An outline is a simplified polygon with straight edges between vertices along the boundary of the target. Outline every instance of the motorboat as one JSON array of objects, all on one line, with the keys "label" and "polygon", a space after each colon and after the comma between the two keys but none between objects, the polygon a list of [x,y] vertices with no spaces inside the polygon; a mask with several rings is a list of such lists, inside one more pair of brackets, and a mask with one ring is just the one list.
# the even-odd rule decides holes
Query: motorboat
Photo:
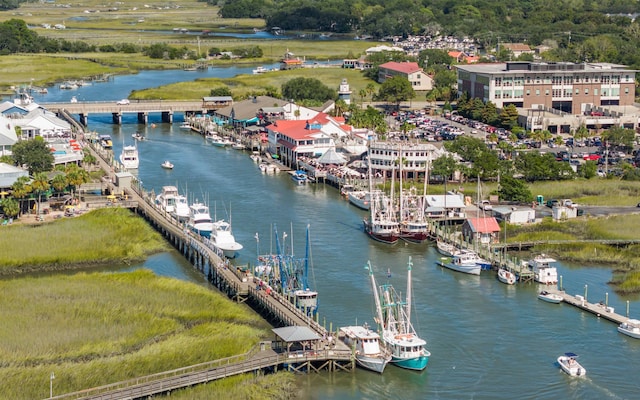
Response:
[{"label": "motorboat", "polygon": [[621,333],[636,339],[640,339],[640,320],[634,319],[630,319],[625,322],[623,322],[618,326],[617,330]]},{"label": "motorboat", "polygon": [[446,257],[452,257],[457,253],[459,252],[459,248],[455,245],[449,242],[439,239],[436,240],[437,251],[442,255]]},{"label": "motorboat", "polygon": [[357,365],[375,372],[383,373],[387,363],[391,360],[391,356],[382,349],[380,345],[380,336],[366,325],[360,326],[348,326],[340,328],[340,339],[348,346],[354,350]]},{"label": "motorboat", "polygon": [[196,202],[189,206],[190,211],[188,220],[187,225],[191,231],[201,236],[209,239],[213,230],[213,223],[209,211],[209,207],[202,203]]},{"label": "motorboat", "polygon": [[258,66],[257,68],[252,70],[253,74],[256,75],[262,74],[269,71],[268,69],[263,66]]},{"label": "motorboat", "polygon": [[135,140],[139,141],[143,141],[147,139],[143,136],[143,135],[138,132],[132,134],[132,138]]},{"label": "motorboat", "polygon": [[512,285],[516,283],[517,279],[516,275],[512,272],[504,268],[500,268],[497,273],[498,279],[499,281],[508,285]]},{"label": "motorboat", "polygon": [[292,171],[291,176],[292,180],[297,184],[299,185],[306,184],[308,181],[308,177],[306,172],[302,170],[295,170],[297,171]]},{"label": "motorboat", "polygon": [[186,122],[181,123],[179,127],[180,127],[180,129],[190,130],[192,128],[189,122],[185,121]]},{"label": "motorboat", "polygon": [[563,297],[561,295],[544,290],[539,293],[537,297],[541,300],[547,302],[555,304],[558,304],[563,301]]},{"label": "motorboat", "polygon": [[545,255],[541,254],[528,261],[528,265],[534,274],[534,281],[544,284],[557,284],[558,280],[557,269],[550,264],[556,262],[556,260]]},{"label": "motorboat", "polygon": [[139,160],[137,147],[134,145],[130,145],[128,146],[124,146],[119,158],[121,163],[125,169],[137,169],[139,166]]},{"label": "motorboat", "polygon": [[348,193],[355,191],[355,187],[353,185],[349,184],[344,184],[340,189],[340,194],[345,197],[348,197]]},{"label": "motorboat", "polygon": [[70,100],[70,103],[78,103],[77,97],[76,96],[72,96]]},{"label": "motorboat", "polygon": [[98,138],[98,140],[101,146],[105,149],[112,149],[113,143],[112,144],[112,139],[110,135],[100,135]]},{"label": "motorboat", "polygon": [[171,214],[180,222],[187,222],[190,216],[190,209],[187,198],[186,196],[177,194],[175,198],[175,205],[174,210]]},{"label": "motorboat", "polygon": [[169,160],[165,160],[161,165],[162,168],[167,169],[172,169],[174,168],[174,164],[172,164]]},{"label": "motorboat", "polygon": [[240,243],[236,242],[231,229],[231,224],[228,222],[223,220],[219,220],[213,223],[213,228],[209,239],[216,248],[223,252],[223,255],[228,258],[234,258],[243,247]]},{"label": "motorboat", "polygon": [[163,186],[161,193],[156,196],[156,204],[162,211],[170,214],[175,212],[176,204],[176,200],[179,195],[177,187],[173,186]]},{"label": "motorboat", "polygon": [[577,361],[578,355],[571,352],[569,352],[557,358],[557,361],[561,369],[566,373],[571,376],[585,376],[587,372],[585,368]]},{"label": "motorboat", "polygon": [[245,145],[240,141],[238,140],[234,142],[233,143],[231,146],[233,149],[238,150],[243,150],[245,149]]},{"label": "motorboat", "polygon": [[350,203],[359,208],[367,211],[370,209],[371,197],[369,191],[359,191],[353,190],[355,191],[349,191],[346,195]]},{"label": "motorboat", "polygon": [[253,151],[250,157],[254,162],[259,163],[261,161],[261,157],[259,152],[257,151]]},{"label": "motorboat", "polygon": [[437,264],[443,267],[456,271],[474,275],[479,275],[482,268],[480,260],[484,261],[474,252],[466,250],[464,251],[460,251],[454,254],[453,257],[437,261]]},{"label": "motorboat", "polygon": [[406,301],[401,297],[390,284],[377,285],[373,273],[370,262],[368,266],[370,277],[375,299],[376,311],[376,321],[382,333],[381,337],[383,347],[390,352],[392,357],[391,362],[398,367],[413,370],[422,370],[426,368],[431,353],[425,349],[426,341],[418,336],[411,322],[411,273],[412,265],[411,258],[409,258],[408,267]]},{"label": "motorboat", "polygon": [[231,143],[226,139],[220,136],[216,135],[208,135],[207,138],[211,144],[217,147],[225,147]]}]

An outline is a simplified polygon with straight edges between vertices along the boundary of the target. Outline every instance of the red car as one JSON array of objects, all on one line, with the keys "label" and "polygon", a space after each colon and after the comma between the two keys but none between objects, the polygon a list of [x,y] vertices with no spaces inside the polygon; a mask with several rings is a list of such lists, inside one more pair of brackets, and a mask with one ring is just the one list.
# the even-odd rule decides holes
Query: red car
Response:
[{"label": "red car", "polygon": [[590,154],[583,156],[584,161],[585,160],[592,161],[598,161],[601,157],[600,155],[596,154]]}]

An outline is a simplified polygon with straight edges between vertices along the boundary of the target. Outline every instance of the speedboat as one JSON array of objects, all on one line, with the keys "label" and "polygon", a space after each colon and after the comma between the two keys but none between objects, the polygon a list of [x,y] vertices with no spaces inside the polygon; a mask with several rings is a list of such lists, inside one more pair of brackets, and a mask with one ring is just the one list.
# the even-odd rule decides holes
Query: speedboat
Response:
[{"label": "speedboat", "polygon": [[574,353],[570,352],[558,357],[557,361],[559,365],[563,371],[571,376],[585,376],[587,372],[585,368],[577,361],[578,356]]},{"label": "speedboat", "polygon": [[563,297],[561,295],[543,290],[538,295],[538,299],[551,303],[558,304],[563,301]]},{"label": "speedboat", "polygon": [[528,265],[534,274],[534,281],[544,284],[557,284],[558,280],[557,269],[550,264],[556,262],[556,260],[548,257],[542,254],[528,261]]},{"label": "speedboat", "polygon": [[517,279],[515,274],[514,273],[503,268],[499,268],[497,276],[499,281],[506,284],[511,285],[515,284]]},{"label": "speedboat", "polygon": [[161,165],[162,168],[167,169],[173,169],[174,167],[174,166],[169,160],[165,160]]},{"label": "speedboat", "polygon": [[217,135],[211,135],[207,136],[207,140],[209,140],[211,144],[217,147],[225,147],[230,144],[230,142],[222,137],[221,137]]},{"label": "speedboat", "polygon": [[259,152],[257,151],[253,151],[250,157],[254,162],[259,163],[261,161],[261,157]]},{"label": "speedboat", "polygon": [[129,146],[124,146],[121,154],[120,155],[120,161],[125,169],[138,169],[139,165],[138,151],[135,145]]},{"label": "speedboat", "polygon": [[136,140],[141,141],[145,140],[145,137],[138,132],[132,134],[132,138]]},{"label": "speedboat", "polygon": [[348,199],[350,203],[359,208],[365,210],[370,210],[371,197],[369,191],[357,191],[353,190],[355,191],[350,191],[346,193]]},{"label": "speedboat", "polygon": [[308,180],[308,177],[305,171],[300,170],[296,170],[291,173],[291,177],[294,182],[299,185],[304,184],[306,184]]},{"label": "speedboat", "polygon": [[213,223],[213,228],[211,232],[210,239],[213,245],[221,251],[222,251],[224,256],[228,258],[234,258],[236,255],[243,247],[240,243],[236,242],[231,230],[231,225],[228,221],[220,220]]},{"label": "speedboat", "polygon": [[191,231],[197,234],[206,238],[210,237],[213,230],[213,223],[209,211],[209,207],[202,203],[196,202],[189,207],[190,211],[189,218],[187,225]]},{"label": "speedboat", "polygon": [[348,346],[354,350],[357,365],[362,367],[382,374],[387,364],[391,360],[391,356],[384,351],[380,345],[380,336],[366,325],[362,326],[349,326],[340,328],[340,337],[344,342]]},{"label": "speedboat", "polygon": [[442,255],[446,257],[453,257],[456,253],[460,252],[459,251],[458,247],[451,243],[438,239],[436,242],[437,247],[437,251]]},{"label": "speedboat", "polygon": [[477,260],[481,260],[474,251],[459,251],[453,255],[450,259],[445,259],[437,261],[437,264],[443,267],[456,271],[474,275],[480,275],[481,265]]},{"label": "speedboat", "polygon": [[253,74],[256,75],[264,73],[269,71],[268,69],[263,66],[258,66],[257,68],[252,70]]},{"label": "speedboat", "polygon": [[112,149],[112,139],[110,135],[100,135],[98,138],[99,142],[104,149]]},{"label": "speedboat", "polygon": [[634,319],[630,319],[620,324],[617,329],[620,333],[624,334],[633,338],[640,339],[640,320]]},{"label": "speedboat", "polygon": [[182,123],[181,122],[180,129],[184,129],[189,130],[191,129],[191,126],[188,121],[187,123],[186,121]]}]

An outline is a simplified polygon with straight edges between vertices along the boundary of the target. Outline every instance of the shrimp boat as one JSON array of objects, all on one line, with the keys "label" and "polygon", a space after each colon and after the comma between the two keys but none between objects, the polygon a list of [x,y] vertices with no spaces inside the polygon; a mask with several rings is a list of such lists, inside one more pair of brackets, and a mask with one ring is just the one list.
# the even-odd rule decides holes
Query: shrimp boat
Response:
[{"label": "shrimp boat", "polygon": [[403,300],[390,284],[385,284],[377,286],[370,263],[368,265],[369,273],[375,301],[377,315],[375,319],[381,331],[382,345],[392,354],[391,362],[399,367],[412,370],[425,370],[431,353],[425,349],[426,341],[418,336],[411,322],[411,276],[412,262],[410,257],[407,269],[407,289],[406,300]]},{"label": "shrimp boat", "polygon": [[358,365],[364,368],[375,372],[382,373],[391,358],[380,346],[380,336],[366,325],[362,326],[353,326],[341,327],[339,335],[340,339],[348,346],[354,350],[356,361]]}]

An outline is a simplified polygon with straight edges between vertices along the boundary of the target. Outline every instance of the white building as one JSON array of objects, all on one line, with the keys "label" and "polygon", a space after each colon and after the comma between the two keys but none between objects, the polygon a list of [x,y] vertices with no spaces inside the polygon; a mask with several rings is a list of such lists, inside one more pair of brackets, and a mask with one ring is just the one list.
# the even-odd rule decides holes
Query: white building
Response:
[{"label": "white building", "polygon": [[495,206],[492,211],[495,218],[499,221],[506,221],[510,224],[516,224],[520,225],[524,224],[533,223],[536,221],[535,213],[534,209],[530,207],[512,206]]},{"label": "white building", "polygon": [[416,91],[427,91],[433,89],[433,80],[415,62],[387,62],[379,66],[378,78],[378,82],[381,83],[395,76],[401,76],[407,79],[411,84],[412,88]]}]

